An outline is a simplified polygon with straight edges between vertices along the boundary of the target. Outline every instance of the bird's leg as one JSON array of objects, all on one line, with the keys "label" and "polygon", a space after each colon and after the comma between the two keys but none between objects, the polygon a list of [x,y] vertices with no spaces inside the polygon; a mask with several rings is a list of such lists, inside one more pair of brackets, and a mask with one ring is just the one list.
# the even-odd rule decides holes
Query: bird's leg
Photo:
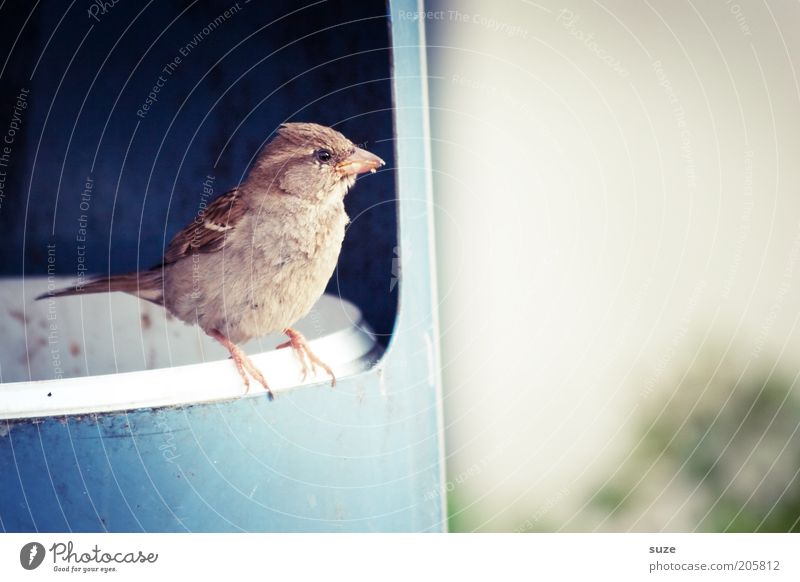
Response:
[{"label": "bird's leg", "polygon": [[331,386],[335,386],[336,380],[335,376],[331,368],[317,357],[311,350],[305,337],[299,332],[290,328],[288,328],[283,331],[289,337],[289,341],[282,343],[276,347],[279,349],[291,346],[297,355],[302,367],[303,380],[305,380],[309,370],[309,362],[313,372],[316,373],[316,366],[318,365],[326,371],[331,377]]},{"label": "bird's leg", "polygon": [[209,335],[223,345],[230,353],[239,373],[242,378],[246,388],[245,393],[249,392],[249,380],[245,371],[249,372],[265,389],[270,400],[274,400],[274,396],[263,375],[257,367],[252,362],[243,350],[237,345],[216,329],[211,329]]},{"label": "bird's leg", "polygon": [[214,329],[209,332],[209,335],[220,343],[230,352],[231,356],[244,383],[246,388],[246,393],[249,392],[250,384],[244,366],[244,362],[247,357],[239,347],[220,332]]}]

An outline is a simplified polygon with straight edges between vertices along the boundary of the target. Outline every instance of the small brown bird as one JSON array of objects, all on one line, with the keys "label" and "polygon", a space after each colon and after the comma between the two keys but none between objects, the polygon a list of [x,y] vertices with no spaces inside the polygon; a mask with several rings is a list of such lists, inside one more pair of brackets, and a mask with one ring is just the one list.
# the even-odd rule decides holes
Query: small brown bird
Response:
[{"label": "small brown bird", "polygon": [[360,173],[374,172],[385,163],[378,157],[358,147],[336,130],[312,123],[288,123],[281,126],[276,137],[263,149],[244,183],[216,199],[170,241],[161,264],[145,271],[96,278],[77,286],[43,294],[36,299],[55,296],[122,291],[165,307],[169,312],[186,323],[197,325],[228,349],[248,391],[248,373],[264,386],[271,400],[272,393],[264,377],[238,345],[252,338],[282,330],[289,339],[277,348],[292,346],[301,362],[303,378],[318,365],[335,380],[334,372],[311,351],[303,335],[289,327],[309,312],[323,292],[336,266],[348,220],[342,200]]}]

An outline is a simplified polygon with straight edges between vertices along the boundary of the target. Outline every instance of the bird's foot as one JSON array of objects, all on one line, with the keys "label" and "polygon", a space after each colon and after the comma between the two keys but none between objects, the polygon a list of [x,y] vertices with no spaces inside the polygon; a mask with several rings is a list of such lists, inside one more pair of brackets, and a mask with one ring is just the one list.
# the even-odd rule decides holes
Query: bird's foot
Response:
[{"label": "bird's foot", "polygon": [[274,395],[261,372],[255,365],[241,348],[217,330],[210,330],[209,335],[218,341],[229,351],[245,386],[245,393],[249,393],[250,383],[246,373],[248,373],[260,383],[265,389],[270,400],[274,400]]},{"label": "bird's foot", "polygon": [[305,337],[299,332],[288,327],[284,332],[289,337],[289,341],[282,343],[276,347],[279,349],[291,346],[297,355],[302,367],[302,377],[304,381],[307,376],[310,368],[316,374],[318,366],[325,370],[331,378],[331,387],[335,386],[336,382],[336,378],[331,368],[316,356],[311,350]]}]

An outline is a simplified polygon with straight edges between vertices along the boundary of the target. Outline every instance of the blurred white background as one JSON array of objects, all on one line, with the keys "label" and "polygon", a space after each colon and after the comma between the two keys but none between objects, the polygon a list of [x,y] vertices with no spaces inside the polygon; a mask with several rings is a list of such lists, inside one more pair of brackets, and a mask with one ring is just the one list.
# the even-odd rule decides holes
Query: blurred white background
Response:
[{"label": "blurred white background", "polygon": [[[724,376],[733,379],[715,394],[715,412],[729,405],[738,378],[782,369],[793,392],[800,363],[798,260],[800,253],[800,36],[800,5],[796,2],[577,1],[431,1],[426,6],[438,252],[451,528],[472,530],[599,529],[691,529],[698,526],[697,514],[680,510],[699,502],[691,489],[670,489],[678,471],[659,475],[656,500],[627,519],[612,520],[586,503],[619,469],[653,414],[665,412],[685,421],[698,410],[698,398],[677,396],[677,386],[701,364],[710,371],[697,396]],[[793,487],[797,474],[791,466],[784,485]],[[785,462],[767,451],[767,467]]]}]

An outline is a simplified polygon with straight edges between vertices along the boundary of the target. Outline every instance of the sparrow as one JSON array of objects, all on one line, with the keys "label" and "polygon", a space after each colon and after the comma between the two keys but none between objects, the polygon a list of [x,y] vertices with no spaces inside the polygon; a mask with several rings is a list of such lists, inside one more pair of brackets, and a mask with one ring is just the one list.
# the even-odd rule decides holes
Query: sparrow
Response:
[{"label": "sparrow", "polygon": [[97,277],[74,286],[42,294],[35,299],[104,292],[124,292],[164,307],[169,313],[188,324],[195,324],[227,349],[248,392],[250,385],[248,373],[264,387],[270,400],[274,397],[265,378],[238,344],[280,330],[289,338],[277,348],[292,347],[300,361],[303,377],[319,366],[331,377],[332,387],[336,380],[333,370],[312,352],[305,337],[290,326],[307,314],[323,293],[337,263],[348,221],[343,199],[360,173],[374,172],[386,162],[356,145],[335,129],[312,123],[286,123],[279,127],[277,134],[262,150],[243,183],[215,199],[169,242],[161,263],[145,271]]}]

